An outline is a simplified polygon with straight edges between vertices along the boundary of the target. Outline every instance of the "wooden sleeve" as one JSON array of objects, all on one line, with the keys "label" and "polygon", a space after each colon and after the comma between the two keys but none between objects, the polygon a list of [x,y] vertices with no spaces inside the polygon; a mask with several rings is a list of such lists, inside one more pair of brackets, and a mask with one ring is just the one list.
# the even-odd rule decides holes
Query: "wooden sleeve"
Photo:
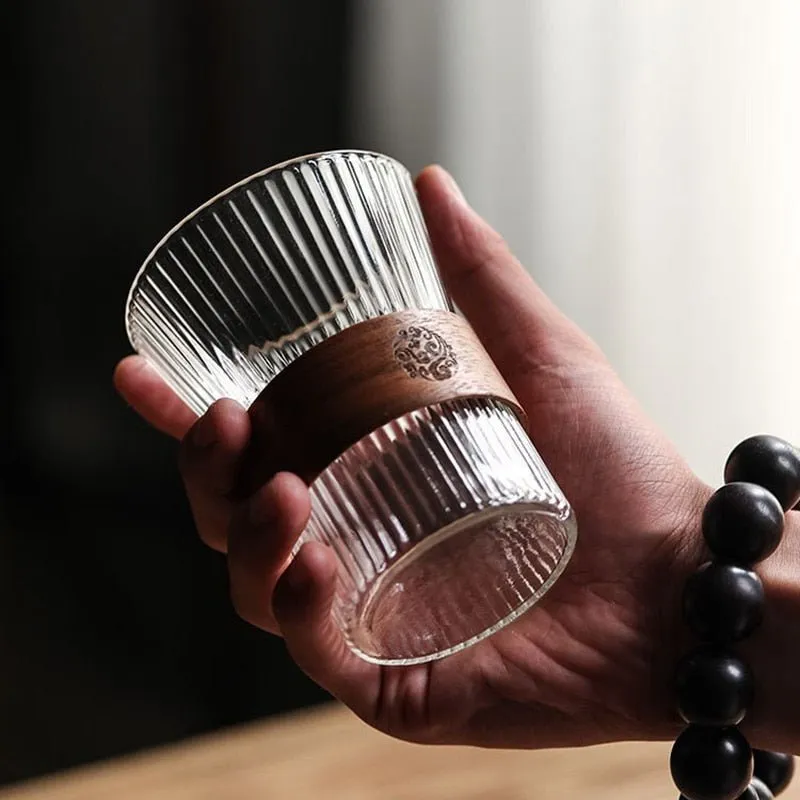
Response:
[{"label": "wooden sleeve", "polygon": [[375,318],[349,327],[300,356],[270,382],[250,407],[254,434],[240,489],[250,492],[280,470],[294,472],[309,483],[348,448],[379,427],[414,410],[456,399],[493,397],[513,407],[523,424],[528,425],[521,407],[467,322],[449,311],[409,310]]}]

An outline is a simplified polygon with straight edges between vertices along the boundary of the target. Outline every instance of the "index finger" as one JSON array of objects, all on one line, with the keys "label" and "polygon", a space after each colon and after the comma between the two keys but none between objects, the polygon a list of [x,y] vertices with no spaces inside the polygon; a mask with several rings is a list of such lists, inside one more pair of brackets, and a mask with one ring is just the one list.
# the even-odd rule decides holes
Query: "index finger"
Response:
[{"label": "index finger", "polygon": [[177,396],[156,371],[142,356],[132,355],[123,359],[116,367],[113,378],[115,388],[131,407],[146,421],[160,431],[180,440],[197,419],[197,415]]}]

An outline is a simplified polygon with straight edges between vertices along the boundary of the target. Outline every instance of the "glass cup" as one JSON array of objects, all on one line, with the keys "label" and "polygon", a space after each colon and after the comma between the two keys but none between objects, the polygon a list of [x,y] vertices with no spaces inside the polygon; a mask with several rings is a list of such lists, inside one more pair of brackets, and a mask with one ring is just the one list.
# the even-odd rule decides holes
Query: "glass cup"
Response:
[{"label": "glass cup", "polygon": [[[404,166],[384,155],[357,151],[336,151],[300,158],[272,167],[235,185],[190,214],[158,244],[137,275],[126,306],[126,326],[133,348],[147,359],[178,394],[199,415],[219,398],[232,398],[248,409],[271,381],[311,348],[357,324],[407,309],[453,311],[436,268],[411,178]],[[329,545],[338,559],[338,581],[333,613],[351,648],[364,659],[383,664],[422,663],[454,653],[491,635],[531,607],[559,577],[574,550],[577,532],[571,508],[542,461],[514,409],[500,398],[459,398],[415,409],[374,429],[335,458],[310,483],[312,516],[297,546],[313,540]]]}]

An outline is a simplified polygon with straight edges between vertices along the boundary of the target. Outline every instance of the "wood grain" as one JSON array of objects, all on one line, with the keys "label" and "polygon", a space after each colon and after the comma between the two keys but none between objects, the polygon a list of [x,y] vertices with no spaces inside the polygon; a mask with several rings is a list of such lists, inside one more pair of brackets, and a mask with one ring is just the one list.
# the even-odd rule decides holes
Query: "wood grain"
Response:
[{"label": "wood grain", "polygon": [[[280,470],[295,472],[309,482],[357,441],[381,426],[412,411],[458,398],[495,397],[509,404],[525,423],[524,415],[515,397],[466,321],[450,311],[414,310],[390,314],[354,325],[315,346],[291,364],[269,383],[250,408],[254,434],[240,488],[247,494]],[[428,363],[423,363],[432,353],[436,356]]]},{"label": "wood grain", "polygon": [[[668,776],[668,743],[629,743],[560,751],[496,751],[450,747],[442,748],[418,746],[398,742],[375,732],[337,705],[324,709],[259,724],[0,792],[0,800],[291,800],[560,800],[591,798],[595,800],[673,800],[677,795]],[[790,787],[781,798],[800,799],[800,786]]]}]

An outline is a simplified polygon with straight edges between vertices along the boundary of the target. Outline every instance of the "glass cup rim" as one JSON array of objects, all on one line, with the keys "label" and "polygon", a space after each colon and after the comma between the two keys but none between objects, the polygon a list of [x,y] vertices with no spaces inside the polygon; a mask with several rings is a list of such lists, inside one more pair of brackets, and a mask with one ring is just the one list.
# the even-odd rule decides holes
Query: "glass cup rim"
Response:
[{"label": "glass cup rim", "polygon": [[187,214],[168,230],[151,250],[138,269],[132,281],[126,300],[124,313],[126,334],[130,344],[136,351],[136,344],[132,328],[132,307],[138,287],[158,251],[182,228],[209,208],[249,183],[263,178],[275,172],[282,171],[290,167],[326,157],[335,156],[368,156],[392,163],[408,174],[409,170],[396,158],[377,151],[353,148],[343,148],[315,152],[294,157],[272,165],[246,176],[219,192]]}]

